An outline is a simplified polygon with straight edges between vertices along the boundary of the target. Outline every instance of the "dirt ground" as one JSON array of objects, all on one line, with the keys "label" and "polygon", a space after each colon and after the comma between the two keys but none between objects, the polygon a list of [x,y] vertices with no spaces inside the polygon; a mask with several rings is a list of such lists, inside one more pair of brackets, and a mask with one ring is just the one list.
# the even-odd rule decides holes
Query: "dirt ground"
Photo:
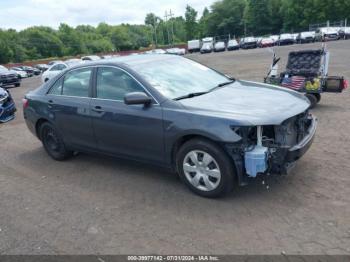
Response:
[{"label": "dirt ground", "polygon": [[[253,180],[249,186],[237,189],[226,198],[214,200],[199,197],[189,192],[174,175],[155,167],[98,156],[81,154],[66,162],[55,162],[47,156],[40,143],[26,128],[21,111],[21,100],[25,93],[41,84],[39,77],[24,80],[21,87],[11,90],[19,109],[16,120],[0,126],[0,254],[224,254],[331,254],[350,254],[350,93],[324,95],[321,102],[313,112],[319,119],[319,128],[312,148],[300,161],[290,176],[270,180],[268,189],[258,180]],[[194,54],[189,57],[238,78],[261,81],[271,61],[271,54],[265,49],[252,50],[203,55]],[[340,41],[327,44],[331,54],[330,70],[333,74],[344,75],[350,80],[350,41]],[[320,47],[319,43],[276,48],[278,53],[286,61],[287,53],[292,50]]]}]

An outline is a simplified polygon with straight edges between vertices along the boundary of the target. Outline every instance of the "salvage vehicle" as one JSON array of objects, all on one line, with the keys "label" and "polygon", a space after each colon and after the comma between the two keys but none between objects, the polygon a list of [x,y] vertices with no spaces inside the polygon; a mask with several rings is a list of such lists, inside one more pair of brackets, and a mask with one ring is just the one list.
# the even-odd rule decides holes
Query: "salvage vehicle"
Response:
[{"label": "salvage vehicle", "polygon": [[328,76],[328,70],[330,54],[324,47],[322,49],[314,50],[305,50],[290,52],[288,58],[287,66],[285,71],[278,75],[278,63],[281,58],[277,58],[275,53],[273,53],[273,61],[268,75],[265,79],[265,83],[273,84],[291,89],[305,94],[305,95],[310,101],[312,109],[321,99],[321,93],[325,92],[340,93],[348,87],[348,82],[341,76]]},{"label": "salvage vehicle", "polygon": [[298,34],[296,41],[296,42],[301,44],[306,43],[310,43],[315,42],[315,32],[313,31],[305,31],[307,32],[302,32]]},{"label": "salvage vehicle", "polygon": [[44,72],[50,67],[46,64],[37,64],[33,66],[38,69],[42,72]]},{"label": "salvage vehicle", "polygon": [[225,42],[220,41],[220,42],[215,43],[214,48],[214,52],[221,52],[226,51],[226,47]]},{"label": "salvage vehicle", "polygon": [[210,53],[212,53],[213,49],[213,44],[211,43],[203,43],[203,44],[200,51],[201,54]]},{"label": "salvage vehicle", "polygon": [[0,66],[0,87],[6,87],[10,86],[19,87],[21,83],[21,78],[19,77],[17,72],[12,70],[9,70],[5,67],[1,65]]},{"label": "salvage vehicle", "polygon": [[327,41],[338,40],[339,38],[339,34],[337,29],[330,27],[324,27],[316,30],[315,36],[315,40],[318,41],[323,41],[323,42]]},{"label": "salvage vehicle", "polygon": [[91,55],[89,56],[85,56],[81,57],[81,60],[86,61],[94,61],[99,60],[102,58],[96,55]]},{"label": "salvage vehicle", "polygon": [[238,44],[237,40],[233,39],[231,40],[229,40],[227,46],[227,50],[230,51],[235,50],[239,50],[240,46],[239,48],[239,42]]},{"label": "salvage vehicle", "polygon": [[262,48],[268,47],[272,47],[274,46],[274,42],[272,38],[268,37],[261,39],[261,41],[259,43],[259,47]]},{"label": "salvage vehicle", "polygon": [[293,35],[288,33],[284,33],[286,34],[281,34],[279,37],[278,42],[277,40],[277,45],[281,46],[284,45],[290,45],[295,43],[295,41]]},{"label": "salvage vehicle", "polygon": [[9,91],[5,89],[0,87],[0,123],[3,123],[8,122],[14,119],[16,110],[15,104],[13,100]]},{"label": "salvage vehicle", "polygon": [[20,66],[18,67],[27,72],[28,76],[39,75],[41,74],[41,70],[38,69],[30,66]]},{"label": "salvage vehicle", "polygon": [[16,74],[17,72],[19,78],[27,78],[28,76],[27,72],[22,69],[18,67],[11,67],[10,70],[15,71],[16,71]]},{"label": "salvage vehicle", "polygon": [[269,174],[286,174],[291,170],[297,160],[302,157],[311,145],[315,134],[317,121],[309,112],[310,103],[303,95],[288,89],[248,81],[236,80],[191,60],[179,56],[165,55],[145,55],[143,56],[128,56],[107,60],[101,60],[67,69],[37,89],[28,93],[23,100],[24,117],[29,130],[42,141],[43,147],[52,158],[60,161],[71,157],[74,152],[99,153],[146,162],[169,168],[177,172],[185,184],[194,192],[204,197],[218,197],[229,192],[237,180],[240,186],[247,185],[249,177],[265,176]]},{"label": "salvage vehicle", "polygon": [[240,44],[240,48],[243,49],[252,49],[257,48],[257,39],[253,37],[246,37],[242,39],[241,38]]},{"label": "salvage vehicle", "polygon": [[43,83],[48,81],[53,78],[63,70],[69,67],[68,66],[66,63],[62,62],[56,62],[47,70],[42,74],[41,78]]},{"label": "salvage vehicle", "polygon": [[188,40],[188,45],[187,49],[189,53],[198,52],[200,51],[201,47],[201,41],[199,40],[190,40],[189,42]]},{"label": "salvage vehicle", "polygon": [[341,39],[350,39],[350,27],[345,27],[341,28],[338,32],[340,40]]}]

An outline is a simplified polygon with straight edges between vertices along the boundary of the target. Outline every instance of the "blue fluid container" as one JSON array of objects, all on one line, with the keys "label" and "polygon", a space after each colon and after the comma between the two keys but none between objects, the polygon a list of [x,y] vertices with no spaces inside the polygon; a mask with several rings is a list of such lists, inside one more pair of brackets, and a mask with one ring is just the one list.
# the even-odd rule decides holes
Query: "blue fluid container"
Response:
[{"label": "blue fluid container", "polygon": [[258,173],[263,173],[267,170],[268,164],[267,166],[268,148],[266,147],[260,146],[256,146],[253,150],[245,152],[245,165],[246,173],[251,177],[256,177]]}]

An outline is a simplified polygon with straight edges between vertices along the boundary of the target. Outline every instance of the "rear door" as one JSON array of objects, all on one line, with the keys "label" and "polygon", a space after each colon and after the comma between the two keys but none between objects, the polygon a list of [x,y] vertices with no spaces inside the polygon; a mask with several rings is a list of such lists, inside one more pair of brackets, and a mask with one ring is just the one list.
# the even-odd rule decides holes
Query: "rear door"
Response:
[{"label": "rear door", "polygon": [[155,100],[150,106],[138,105],[126,105],[124,102],[124,97],[127,93],[134,92],[144,92],[150,96],[146,89],[132,76],[121,68],[111,67],[101,67],[97,68],[95,93],[91,103],[91,115],[93,122],[94,131],[99,149],[107,153],[118,155],[124,155],[151,161],[163,162],[164,158],[163,130],[162,119],[162,110],[159,104]]},{"label": "rear door", "polygon": [[55,124],[63,136],[66,143],[75,147],[88,148],[95,148],[96,145],[93,133],[92,124],[90,116],[91,88],[93,69],[92,67],[86,67],[73,70],[69,72],[59,79],[51,88],[47,96],[47,105]]}]

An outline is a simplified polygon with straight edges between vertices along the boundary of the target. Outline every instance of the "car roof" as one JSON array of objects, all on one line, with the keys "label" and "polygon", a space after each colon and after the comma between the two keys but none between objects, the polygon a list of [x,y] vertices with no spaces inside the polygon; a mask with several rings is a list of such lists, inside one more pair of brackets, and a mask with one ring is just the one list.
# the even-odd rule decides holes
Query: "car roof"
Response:
[{"label": "car roof", "polygon": [[142,54],[137,56],[133,55],[123,56],[104,59],[93,61],[86,61],[85,63],[74,66],[70,68],[77,68],[89,66],[108,65],[114,65],[118,66],[123,65],[130,66],[130,67],[136,64],[153,63],[158,61],[162,61],[174,59],[185,59],[181,57],[176,55],[164,54]]}]

